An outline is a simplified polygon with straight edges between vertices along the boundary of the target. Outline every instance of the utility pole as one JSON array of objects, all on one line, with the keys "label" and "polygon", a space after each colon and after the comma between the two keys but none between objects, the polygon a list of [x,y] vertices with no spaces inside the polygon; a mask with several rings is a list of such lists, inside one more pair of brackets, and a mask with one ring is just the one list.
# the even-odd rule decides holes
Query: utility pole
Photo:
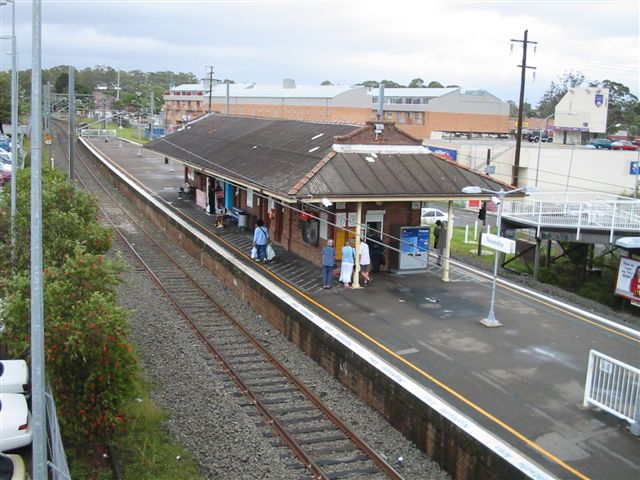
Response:
[{"label": "utility pole", "polygon": [[68,66],[68,85],[69,119],[68,123],[69,141],[68,149],[69,155],[69,172],[68,176],[70,184],[73,184],[74,178],[74,166],[75,144],[75,117],[76,113],[75,98],[75,68],[72,66]]},{"label": "utility pole", "polygon": [[42,89],[41,60],[41,0],[33,0],[32,13],[31,131],[31,230],[30,234],[31,270],[30,284],[31,288],[30,316],[31,322],[31,372],[32,388],[31,392],[33,425],[32,454],[32,479],[47,479],[46,409],[45,402],[44,320],[43,307],[43,270],[42,233],[42,128],[41,93]]},{"label": "utility pole", "polygon": [[512,175],[512,185],[517,188],[518,187],[521,143],[523,117],[524,95],[525,90],[526,70],[528,68],[534,69],[537,67],[531,67],[526,65],[527,55],[527,50],[528,44],[537,44],[537,42],[529,41],[528,38],[528,30],[525,30],[523,40],[511,39],[511,42],[522,43],[523,45],[523,51],[522,64],[517,66],[521,68],[521,80],[517,122],[516,137],[515,158]]},{"label": "utility pole", "polygon": [[204,67],[209,69],[209,90],[208,111],[209,114],[212,110],[211,108],[212,104],[212,95],[213,79],[213,75],[214,71],[213,70],[214,66],[205,66],[207,67]]}]

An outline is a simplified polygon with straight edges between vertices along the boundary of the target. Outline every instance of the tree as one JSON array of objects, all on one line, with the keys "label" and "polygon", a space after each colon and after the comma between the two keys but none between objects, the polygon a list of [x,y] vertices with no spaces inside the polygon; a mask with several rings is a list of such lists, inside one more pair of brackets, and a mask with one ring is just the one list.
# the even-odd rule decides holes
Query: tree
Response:
[{"label": "tree", "polygon": [[[46,367],[56,400],[59,417],[65,437],[75,443],[99,440],[105,443],[123,423],[122,411],[125,403],[131,399],[137,366],[127,336],[126,312],[116,304],[115,286],[123,269],[122,261],[109,259],[104,256],[112,244],[112,232],[97,221],[97,204],[93,197],[69,184],[63,174],[46,166],[42,171],[44,307]],[[17,172],[16,235],[17,239],[15,269],[11,268],[9,247],[0,250],[0,321],[5,327],[2,340],[12,358],[23,358],[29,356],[30,302],[30,263],[29,259],[30,203],[30,172],[28,168]],[[5,188],[0,194],[0,245],[10,245],[9,191]]]},{"label": "tree", "polygon": [[378,88],[379,86],[379,82],[371,80],[367,80],[355,85],[359,85],[370,88]]},{"label": "tree", "polygon": [[423,88],[425,87],[425,83],[423,79],[419,78],[412,79],[408,86],[410,88]]},{"label": "tree", "polygon": [[554,113],[554,109],[557,104],[567,92],[571,88],[578,87],[585,82],[585,76],[580,72],[566,72],[555,81],[552,82],[549,88],[544,94],[537,107],[537,113],[540,118],[546,117]]},{"label": "tree", "polygon": [[398,83],[394,81],[390,80],[382,80],[385,86],[385,88],[405,88],[405,86]]},{"label": "tree", "polygon": [[[537,115],[535,111],[532,107],[530,103],[524,101],[523,108],[523,118],[535,118]],[[512,100],[507,100],[510,109],[509,116],[514,117],[518,116],[518,106],[516,102]]]},{"label": "tree", "polygon": [[321,86],[330,86],[334,84],[331,81],[327,80],[326,80],[320,83]]},{"label": "tree", "polygon": [[460,88],[460,86],[458,85],[452,84],[450,85],[446,85],[446,88]]},{"label": "tree", "polygon": [[0,72],[0,132],[3,132],[2,128],[2,124],[10,123],[11,115],[11,83],[10,72]]},{"label": "tree", "polygon": [[426,86],[429,88],[444,88],[444,87],[440,82],[436,81],[432,81]]}]

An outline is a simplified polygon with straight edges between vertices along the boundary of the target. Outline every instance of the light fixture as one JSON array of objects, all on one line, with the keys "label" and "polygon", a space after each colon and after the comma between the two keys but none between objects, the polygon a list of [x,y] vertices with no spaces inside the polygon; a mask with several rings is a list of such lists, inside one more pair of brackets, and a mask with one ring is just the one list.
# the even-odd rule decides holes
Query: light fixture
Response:
[{"label": "light fixture", "polygon": [[333,205],[331,201],[327,198],[322,198],[321,201],[322,205],[326,208],[327,208]]}]

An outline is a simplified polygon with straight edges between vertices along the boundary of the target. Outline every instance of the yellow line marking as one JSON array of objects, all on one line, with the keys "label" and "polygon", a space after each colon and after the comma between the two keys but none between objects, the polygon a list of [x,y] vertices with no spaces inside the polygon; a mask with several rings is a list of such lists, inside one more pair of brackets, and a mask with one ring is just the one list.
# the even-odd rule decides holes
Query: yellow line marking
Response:
[{"label": "yellow line marking", "polygon": [[636,343],[640,344],[640,339],[631,336],[605,325],[603,325],[595,321],[590,320],[572,312],[550,303],[536,297],[504,285],[500,285],[500,287],[542,304],[553,309],[561,312],[607,331],[630,340]]},{"label": "yellow line marking", "polygon": [[[435,384],[513,435],[543,455],[582,480],[590,480],[588,477],[575,469],[519,432],[459,393],[455,390],[399,355],[359,328],[353,325],[336,313],[330,310],[326,307],[307,295],[296,287],[290,284],[260,264],[255,264],[280,283],[292,290],[309,302],[330,315],[340,322],[366,339],[394,358],[420,374]],[[220,236],[220,234],[211,230],[207,227],[196,221],[194,222],[199,225],[233,250],[246,259],[252,261],[246,253],[240,250]]]}]

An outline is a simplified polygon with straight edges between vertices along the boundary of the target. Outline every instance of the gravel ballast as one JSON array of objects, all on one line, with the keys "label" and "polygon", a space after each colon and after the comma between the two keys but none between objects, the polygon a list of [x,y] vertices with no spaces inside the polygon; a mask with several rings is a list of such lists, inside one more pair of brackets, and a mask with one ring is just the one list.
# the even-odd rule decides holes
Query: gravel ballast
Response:
[{"label": "gravel ballast", "polygon": [[[217,363],[199,342],[184,321],[147,275],[130,264],[130,269],[124,276],[124,284],[119,287],[120,304],[131,310],[132,341],[136,344],[138,357],[152,386],[151,398],[168,413],[167,428],[172,435],[193,454],[207,478],[226,479],[287,479],[293,475],[284,465],[291,462],[282,449],[272,446],[271,439],[265,438],[257,419],[246,414],[239,404],[244,402]],[[181,264],[204,285],[208,285],[209,293],[237,317],[242,318],[247,328],[260,338],[268,341],[271,351],[292,371],[312,387],[315,393],[408,479],[445,479],[449,476],[375,412],[361,402],[250,308],[243,304],[239,298],[185,253],[181,255]],[[166,237],[161,241],[176,251],[180,248]],[[153,235],[164,235],[157,231]]]}]

